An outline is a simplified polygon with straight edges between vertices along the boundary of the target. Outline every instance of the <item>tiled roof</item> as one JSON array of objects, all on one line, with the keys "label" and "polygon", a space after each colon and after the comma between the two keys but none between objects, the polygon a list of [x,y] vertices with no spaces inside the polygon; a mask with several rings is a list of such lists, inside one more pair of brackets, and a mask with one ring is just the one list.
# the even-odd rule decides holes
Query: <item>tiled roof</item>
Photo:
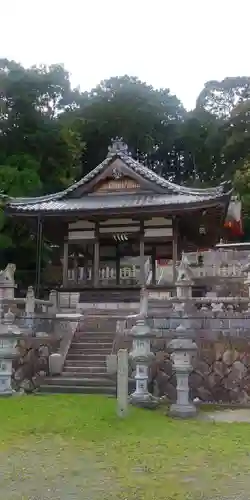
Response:
[{"label": "tiled roof", "polygon": [[182,206],[197,206],[206,204],[213,205],[222,203],[224,197],[220,195],[214,196],[188,195],[178,194],[170,196],[167,194],[156,194],[150,195],[140,194],[125,195],[86,196],[80,199],[54,200],[42,201],[41,200],[31,203],[24,203],[13,206],[16,211],[29,213],[36,212],[50,213],[59,212],[65,213],[66,212],[85,211],[87,212],[100,211],[104,209],[111,209],[109,210],[143,207],[150,207],[157,206],[179,208]]},{"label": "tiled roof", "polygon": [[[32,211],[47,211],[85,210],[108,208],[114,206],[140,206],[145,205],[149,206],[154,204],[159,205],[186,204],[203,202],[227,195],[229,200],[231,193],[231,187],[226,183],[222,184],[217,187],[205,189],[198,189],[177,185],[167,180],[154,172],[131,157],[125,144],[120,140],[116,140],[113,145],[104,161],[81,179],[63,191],[48,195],[31,198],[12,198],[7,205],[7,210],[34,212]],[[106,196],[102,201],[100,197],[91,196],[91,201],[87,195],[80,199],[69,199],[69,195],[81,186],[86,185],[105,170],[117,157],[131,170],[138,174],[143,178],[151,182],[160,187],[163,192],[161,196],[136,196],[132,198],[128,195],[124,196],[116,195],[112,197]]]}]

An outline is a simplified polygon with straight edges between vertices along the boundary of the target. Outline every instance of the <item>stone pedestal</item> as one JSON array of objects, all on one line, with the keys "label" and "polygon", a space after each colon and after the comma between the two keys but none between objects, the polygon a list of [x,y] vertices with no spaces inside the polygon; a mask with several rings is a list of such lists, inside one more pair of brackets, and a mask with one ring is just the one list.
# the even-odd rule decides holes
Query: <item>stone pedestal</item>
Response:
[{"label": "stone pedestal", "polygon": [[0,322],[0,396],[11,396],[13,393],[11,381],[12,373],[12,360],[17,356],[16,348],[18,336],[20,335],[19,329],[14,325],[14,316],[10,311],[5,314],[3,321],[0,317],[1,324]]},{"label": "stone pedestal", "polygon": [[132,350],[129,356],[136,364],[136,373],[135,377],[136,385],[136,389],[130,396],[130,403],[134,405],[146,408],[155,408],[158,404],[158,400],[149,393],[148,388],[148,367],[154,358],[154,354],[150,351],[150,342],[151,332],[149,326],[147,325],[144,317],[139,317],[136,322],[136,325],[132,328],[131,333],[133,340]]},{"label": "stone pedestal", "polygon": [[[195,406],[189,399],[189,375],[192,370],[191,357],[197,348],[196,344],[191,339],[185,338],[176,338],[171,341],[168,346],[173,351],[172,356],[174,363],[174,368],[176,372],[177,386],[177,401],[170,406],[170,415],[182,418],[194,417],[197,411]],[[185,332],[185,328],[181,326],[177,328],[177,332],[182,336]]]}]

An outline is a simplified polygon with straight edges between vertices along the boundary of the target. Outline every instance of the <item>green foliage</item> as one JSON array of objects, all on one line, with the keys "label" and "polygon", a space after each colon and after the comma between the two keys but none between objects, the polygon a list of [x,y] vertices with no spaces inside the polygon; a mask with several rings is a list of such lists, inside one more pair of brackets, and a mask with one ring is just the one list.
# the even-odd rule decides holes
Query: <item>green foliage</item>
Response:
[{"label": "green foliage", "polygon": [[[44,66],[25,69],[20,65],[11,60],[1,59],[0,64],[0,188],[1,192],[8,196],[32,196],[59,190],[70,184],[79,173],[80,160],[83,144],[76,124],[68,120],[66,125],[61,118],[61,114],[73,108],[77,97],[77,91],[72,91],[70,86],[69,75],[61,65]],[[30,228],[8,218],[7,221],[1,211],[0,258],[0,267],[4,266],[10,260],[14,261],[19,267],[26,269],[35,266],[35,239],[30,238]]]},{"label": "green foliage", "polygon": [[201,108],[213,114],[220,119],[227,119],[238,104],[250,99],[250,77],[242,76],[244,77],[228,77],[221,81],[209,81],[206,83],[197,100],[197,108]]},{"label": "green foliage", "polygon": [[84,93],[79,102],[79,106],[75,111],[75,115],[83,119],[82,137],[87,146],[83,156],[83,172],[86,173],[97,165],[105,157],[112,138],[117,136],[123,137],[130,149],[131,153],[154,168],[161,168],[160,162],[164,161],[160,149],[163,145],[171,150],[177,126],[184,119],[186,112],[179,100],[166,89],[157,90],[136,78],[125,76],[112,78],[104,81],[89,93]]}]

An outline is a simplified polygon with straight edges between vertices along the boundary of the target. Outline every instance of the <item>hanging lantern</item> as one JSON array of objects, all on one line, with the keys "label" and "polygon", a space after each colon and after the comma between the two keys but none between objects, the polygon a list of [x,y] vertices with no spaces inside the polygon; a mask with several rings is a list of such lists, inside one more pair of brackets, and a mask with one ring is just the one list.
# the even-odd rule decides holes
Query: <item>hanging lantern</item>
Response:
[{"label": "hanging lantern", "polygon": [[239,237],[243,235],[242,218],[242,206],[241,201],[234,198],[230,203],[226,219],[224,226],[225,229],[229,230],[232,235],[236,237]]}]

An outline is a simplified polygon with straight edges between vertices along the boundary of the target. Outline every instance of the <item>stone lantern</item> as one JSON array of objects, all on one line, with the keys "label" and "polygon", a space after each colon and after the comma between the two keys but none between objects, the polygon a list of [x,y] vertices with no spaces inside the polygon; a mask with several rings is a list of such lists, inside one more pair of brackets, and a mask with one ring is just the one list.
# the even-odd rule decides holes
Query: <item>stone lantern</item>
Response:
[{"label": "stone lantern", "polygon": [[13,324],[15,318],[13,313],[9,311],[4,316],[3,321],[0,317],[0,396],[7,396],[12,395],[14,391],[13,391],[11,383],[12,371],[12,363],[13,359],[17,356],[16,346],[17,344],[17,340],[20,335],[20,329]]},{"label": "stone lantern", "polygon": [[145,289],[142,289],[141,295],[140,312],[135,325],[131,331],[131,335],[133,338],[133,342],[132,349],[129,355],[130,359],[134,361],[136,365],[136,375],[135,373],[136,389],[130,396],[130,403],[137,406],[148,408],[154,408],[158,405],[158,401],[148,390],[148,368],[154,358],[154,355],[151,351],[150,345],[151,331],[149,326],[146,321],[147,307],[147,293]]},{"label": "stone lantern", "polygon": [[189,266],[186,255],[182,255],[182,259],[177,270],[177,277],[176,286],[177,298],[180,299],[181,303],[177,304],[177,311],[179,314],[181,319],[181,323],[176,329],[176,338],[172,339],[168,345],[169,348],[172,352],[172,357],[174,364],[174,369],[176,373],[177,385],[177,399],[176,403],[170,406],[170,415],[185,418],[196,416],[196,407],[189,400],[189,375],[192,370],[191,357],[197,349],[197,345],[193,340],[189,338],[190,332],[190,317],[193,313],[190,301],[192,297],[192,288],[193,284],[192,277],[192,271]]},{"label": "stone lantern", "polygon": [[179,325],[176,330],[177,338],[174,339],[167,345],[172,352],[172,358],[174,362],[174,368],[176,373],[177,385],[177,398],[176,402],[170,406],[170,415],[185,418],[196,416],[196,407],[189,399],[189,375],[192,370],[191,356],[197,351],[197,345],[189,338],[185,338],[186,330],[183,325]]}]

